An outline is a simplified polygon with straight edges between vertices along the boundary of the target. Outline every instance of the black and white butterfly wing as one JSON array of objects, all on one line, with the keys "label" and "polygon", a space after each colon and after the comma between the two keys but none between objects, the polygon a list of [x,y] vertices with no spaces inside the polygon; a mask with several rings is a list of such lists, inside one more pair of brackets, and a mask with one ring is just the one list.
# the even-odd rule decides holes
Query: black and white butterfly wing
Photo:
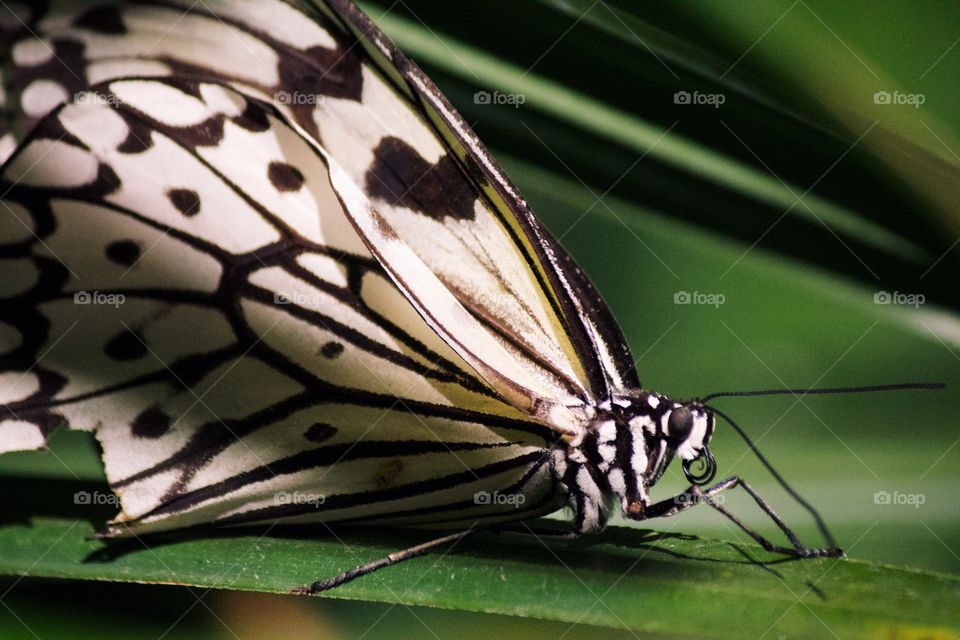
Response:
[{"label": "black and white butterfly wing", "polygon": [[[84,84],[121,74],[153,74],[213,78],[274,99],[311,135],[319,139],[386,215],[393,229],[474,315],[483,317],[507,348],[523,351],[522,365],[542,364],[531,373],[552,388],[514,399],[517,403],[572,404],[609,395],[609,390],[637,385],[631,361],[619,329],[586,279],[539,225],[502,171],[435,87],[351,2],[314,4],[320,14],[315,21],[286,3],[221,1],[202,4],[179,2],[138,4],[64,2],[26,28],[26,36],[11,47],[12,101],[21,106],[24,124]],[[230,49],[230,56],[213,56],[210,52]]]},{"label": "black and white butterfly wing", "polygon": [[[153,59],[131,30],[164,23],[150,12],[181,12],[176,6],[94,7],[110,16],[47,17],[51,44],[86,37],[76,71],[87,80],[92,52],[113,49],[175,81],[126,80],[71,94],[73,103],[42,121],[4,168],[3,291],[2,357],[6,418],[0,425],[0,449],[35,448],[60,423],[98,431],[111,483],[124,500],[121,519],[144,530],[210,522],[241,522],[293,518],[450,522],[480,514],[508,516],[468,499],[477,492],[521,487],[531,513],[554,505],[557,490],[545,468],[551,430],[577,434],[591,405],[613,387],[632,386],[632,366],[617,327],[585,278],[540,227],[507,179],[434,87],[350,5],[336,2],[326,17],[326,41],[303,15],[280,24],[253,3],[205,3],[198,19],[212,20],[273,50],[276,84],[253,83],[240,68],[212,69],[187,59],[196,50],[171,48]],[[220,83],[264,98],[295,87],[306,75],[322,100],[306,109],[279,101],[285,116]],[[325,496],[326,500],[275,504],[278,492]],[[237,46],[224,33],[220,47]]]},{"label": "black and white butterfly wing", "polygon": [[0,440],[6,449],[36,446],[60,423],[97,432],[112,487],[121,495],[127,531],[145,531],[212,522],[389,520],[393,522],[455,522],[479,515],[496,518],[496,508],[473,501],[474,494],[511,488],[530,497],[532,512],[555,509],[557,492],[547,464],[551,432],[504,402],[417,314],[351,228],[326,158],[275,113],[222,85],[128,79],[96,88],[109,102],[81,101],[58,110],[35,128],[3,169],[5,222],[2,369],[5,419],[0,425]]},{"label": "black and white butterfly wing", "polygon": [[182,0],[146,4],[57,1],[46,15],[37,17],[10,51],[11,102],[21,107],[19,131],[28,129],[32,119],[89,84],[124,75],[174,75],[226,81],[244,91],[272,100],[312,137],[318,139],[390,221],[391,227],[474,315],[481,316],[507,349],[522,352],[522,364],[541,363],[532,373],[552,387],[540,397],[572,404],[607,396],[611,390],[639,386],[626,343],[602,301],[580,271],[540,225],[500,167],[430,80],[350,1],[308,3],[213,1],[199,4]]}]

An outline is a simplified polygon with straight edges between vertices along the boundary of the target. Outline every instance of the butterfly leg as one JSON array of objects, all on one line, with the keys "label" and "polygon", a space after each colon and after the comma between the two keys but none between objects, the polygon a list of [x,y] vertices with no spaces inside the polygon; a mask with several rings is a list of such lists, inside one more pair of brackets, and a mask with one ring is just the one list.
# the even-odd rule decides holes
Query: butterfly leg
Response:
[{"label": "butterfly leg", "polygon": [[[771,552],[802,558],[829,557],[843,557],[843,551],[838,548],[809,548],[802,544],[796,535],[778,515],[764,498],[759,495],[753,487],[737,476],[732,476],[704,490],[695,485],[674,497],[651,505],[644,511],[644,518],[665,517],[672,516],[700,503],[706,503],[725,516],[765,549]],[[721,492],[738,487],[743,488],[789,539],[793,547],[785,547],[773,544],[716,501],[711,498]]]},{"label": "butterfly leg", "polygon": [[302,595],[311,595],[338,587],[357,578],[371,573],[379,569],[399,563],[403,561],[423,555],[436,548],[445,544],[458,541],[480,529],[472,528],[466,530],[443,536],[393,553],[383,558],[361,565],[330,578],[316,581],[311,584],[294,589],[292,593]]}]

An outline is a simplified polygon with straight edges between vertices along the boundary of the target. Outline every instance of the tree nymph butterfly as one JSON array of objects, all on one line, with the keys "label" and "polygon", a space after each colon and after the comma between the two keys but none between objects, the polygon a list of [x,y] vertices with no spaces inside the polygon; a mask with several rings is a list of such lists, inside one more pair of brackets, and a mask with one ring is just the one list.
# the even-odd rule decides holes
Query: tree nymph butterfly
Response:
[{"label": "tree nymph butterfly", "polygon": [[[592,284],[538,221],[497,163],[435,85],[350,1],[165,0],[147,3],[67,1],[22,10],[19,23],[5,26],[6,116],[0,124],[0,451],[39,449],[59,426],[93,432],[102,447],[106,475],[123,508],[100,535],[121,538],[204,525],[233,526],[270,523],[389,524],[454,532],[300,590],[314,593],[480,530],[503,528],[570,506],[573,516],[565,536],[600,532],[615,511],[635,521],[671,515],[703,502],[715,508],[768,550],[803,558],[841,555],[821,522],[828,546],[807,548],[750,485],[735,476],[712,484],[718,467],[709,447],[719,416],[746,439],[740,427],[708,403],[726,393],[682,403],[642,388],[624,337]],[[721,490],[743,487],[791,541],[789,547],[770,543],[713,499]],[[681,495],[655,500],[649,492],[677,457],[691,486]]]}]

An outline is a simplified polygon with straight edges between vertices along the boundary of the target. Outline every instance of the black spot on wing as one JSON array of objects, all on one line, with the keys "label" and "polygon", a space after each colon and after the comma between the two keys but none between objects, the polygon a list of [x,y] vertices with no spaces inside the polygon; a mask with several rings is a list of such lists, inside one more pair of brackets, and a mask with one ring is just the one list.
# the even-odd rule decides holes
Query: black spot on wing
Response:
[{"label": "black spot on wing", "polygon": [[118,240],[110,243],[107,247],[105,252],[108,259],[116,264],[123,265],[129,267],[134,265],[141,255],[141,249],[138,242],[131,240]]},{"label": "black spot on wing", "polygon": [[172,424],[171,418],[157,406],[152,406],[140,413],[134,420],[131,426],[131,432],[135,437],[151,439],[161,438],[168,431]]},{"label": "black spot on wing", "polygon": [[366,175],[366,186],[369,194],[394,206],[401,206],[438,220],[449,218],[460,220],[472,220],[474,216],[474,204],[478,196],[455,157],[446,155],[432,165],[405,141],[395,137],[385,137],[374,150],[375,160]]},{"label": "black spot on wing", "polygon": [[280,79],[279,88],[297,92],[306,96],[326,96],[359,101],[362,93],[362,57],[360,51],[342,38],[335,32],[330,34],[341,40],[335,50],[315,46],[303,51],[282,47],[278,50],[279,58],[278,67]]},{"label": "black spot on wing", "polygon": [[329,439],[336,434],[337,429],[331,425],[323,423],[314,423],[305,431],[304,436],[306,439],[312,442],[319,443]]},{"label": "black spot on wing", "polygon": [[174,188],[167,191],[166,195],[175,208],[181,212],[184,216],[191,217],[199,213],[201,204],[199,196],[196,191],[190,189],[180,188]]},{"label": "black spot on wing", "polygon": [[267,116],[267,112],[261,107],[247,99],[244,111],[238,116],[234,116],[229,119],[238,126],[250,132],[263,132],[269,129],[270,122]]},{"label": "black spot on wing", "polygon": [[355,101],[361,101],[363,85],[361,48],[334,29],[329,32],[337,41],[337,49],[314,47],[301,51],[280,43],[273,43],[279,57],[278,64],[279,81],[273,89],[276,98],[289,107],[295,119],[313,135],[320,138],[313,115],[317,105],[325,98],[347,99]]},{"label": "black spot on wing", "polygon": [[148,351],[142,336],[138,335],[134,330],[126,330],[112,337],[104,347],[104,351],[109,358],[118,361],[130,361],[139,359],[146,355]]},{"label": "black spot on wing", "polygon": [[88,10],[79,16],[74,21],[74,26],[104,34],[117,35],[125,34],[127,31],[123,21],[121,12],[119,8],[115,6],[99,6]]},{"label": "black spot on wing", "polygon": [[334,341],[330,341],[321,346],[320,353],[324,358],[333,359],[338,357],[343,353],[344,349],[342,343]]},{"label": "black spot on wing", "polygon": [[268,167],[268,177],[271,183],[278,191],[285,192],[291,192],[298,191],[303,185],[304,181],[304,177],[301,171],[292,165],[278,161],[272,161]]}]

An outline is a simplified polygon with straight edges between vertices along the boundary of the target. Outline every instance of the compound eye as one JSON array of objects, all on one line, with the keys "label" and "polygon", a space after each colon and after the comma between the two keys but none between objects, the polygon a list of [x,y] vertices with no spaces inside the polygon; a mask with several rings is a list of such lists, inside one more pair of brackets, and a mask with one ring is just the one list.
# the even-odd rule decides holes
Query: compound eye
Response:
[{"label": "compound eye", "polygon": [[684,441],[690,434],[692,430],[694,422],[694,418],[692,412],[685,407],[681,407],[672,411],[668,419],[668,437],[673,441],[678,443]]}]

